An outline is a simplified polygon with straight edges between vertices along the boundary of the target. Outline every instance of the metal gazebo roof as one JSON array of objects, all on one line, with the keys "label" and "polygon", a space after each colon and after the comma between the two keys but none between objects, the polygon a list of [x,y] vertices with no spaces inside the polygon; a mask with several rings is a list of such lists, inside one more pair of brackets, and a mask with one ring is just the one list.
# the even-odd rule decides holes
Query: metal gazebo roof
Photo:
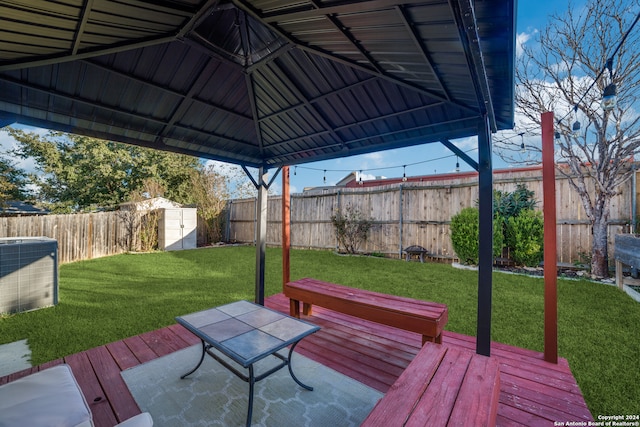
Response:
[{"label": "metal gazebo roof", "polygon": [[[0,0],[0,128],[14,122],[215,159],[259,168],[256,273],[256,301],[264,296],[264,259],[266,243],[266,169],[419,144],[442,142],[479,171],[480,227],[477,352],[489,355],[491,320],[492,169],[490,132],[512,127],[514,112],[515,0],[60,0],[56,1]],[[450,143],[450,139],[478,135],[478,163]]]},{"label": "metal gazebo roof", "polygon": [[359,0],[333,1],[311,0],[177,0],[155,1],[127,0],[67,0],[51,2],[0,0],[0,126],[16,122],[252,166],[269,168],[476,135],[478,118],[486,114],[493,131],[512,127],[514,106],[515,0]]}]

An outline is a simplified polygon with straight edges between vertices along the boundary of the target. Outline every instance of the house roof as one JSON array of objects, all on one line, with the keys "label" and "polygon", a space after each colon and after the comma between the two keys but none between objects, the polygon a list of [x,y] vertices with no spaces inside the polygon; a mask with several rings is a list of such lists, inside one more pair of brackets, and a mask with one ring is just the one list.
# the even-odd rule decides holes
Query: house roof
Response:
[{"label": "house roof", "polygon": [[35,215],[45,215],[50,213],[50,211],[46,209],[39,208],[30,204],[26,203],[22,201],[15,201],[12,200],[8,201],[0,202],[0,216],[12,216]]},{"label": "house roof", "polygon": [[479,120],[486,115],[493,131],[512,127],[514,110],[515,0],[170,0],[66,0],[62,2],[0,1],[0,13],[3,17],[0,48],[0,127],[15,122],[252,166],[270,168],[476,135]]}]

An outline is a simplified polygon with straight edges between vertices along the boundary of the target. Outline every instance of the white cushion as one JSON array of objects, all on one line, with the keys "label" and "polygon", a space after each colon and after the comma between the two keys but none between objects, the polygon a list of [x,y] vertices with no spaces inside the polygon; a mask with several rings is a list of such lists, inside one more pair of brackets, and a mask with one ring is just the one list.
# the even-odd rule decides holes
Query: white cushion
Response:
[{"label": "white cushion", "polygon": [[92,426],[92,418],[90,409],[68,365],[58,365],[0,386],[0,427],[22,427],[26,426],[35,427],[80,427]]}]

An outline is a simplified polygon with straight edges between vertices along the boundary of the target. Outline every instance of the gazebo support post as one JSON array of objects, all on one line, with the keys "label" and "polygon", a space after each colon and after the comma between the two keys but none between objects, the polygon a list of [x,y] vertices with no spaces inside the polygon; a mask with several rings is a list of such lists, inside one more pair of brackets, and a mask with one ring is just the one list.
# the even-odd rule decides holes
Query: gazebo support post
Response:
[{"label": "gazebo support post", "polygon": [[256,239],[256,269],[255,292],[255,301],[257,304],[264,305],[265,268],[266,239],[267,227],[267,213],[268,191],[268,186],[266,182],[266,173],[265,168],[261,167],[258,170],[257,191],[258,189],[257,204]]},{"label": "gazebo support post", "polygon": [[479,150],[478,159],[479,185],[479,250],[478,283],[477,331],[476,353],[490,357],[491,333],[492,296],[493,239],[493,196],[491,138],[487,115],[479,122],[478,131],[478,146]]},{"label": "gazebo support post", "polygon": [[290,280],[290,246],[291,242],[290,229],[290,187],[289,166],[284,166],[282,169],[282,264],[283,288]]},{"label": "gazebo support post", "polygon": [[543,192],[544,230],[544,280],[545,284],[544,299],[544,357],[545,361],[558,364],[557,324],[557,247],[556,214],[555,173],[554,150],[554,126],[553,122],[554,116],[553,112],[546,112],[541,115],[542,135]]}]

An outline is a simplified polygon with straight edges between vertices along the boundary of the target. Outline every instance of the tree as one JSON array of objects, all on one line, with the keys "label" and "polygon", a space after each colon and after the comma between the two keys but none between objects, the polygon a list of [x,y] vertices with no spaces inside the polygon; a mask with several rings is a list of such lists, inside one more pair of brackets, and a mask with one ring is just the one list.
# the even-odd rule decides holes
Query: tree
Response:
[{"label": "tree", "polygon": [[[620,43],[634,21],[639,5],[638,0],[619,2],[589,0],[583,7],[576,7],[570,3],[566,15],[552,15],[547,27],[538,34],[534,45],[524,44],[516,66],[516,112],[522,119],[518,125],[522,130],[535,129],[539,132],[542,112],[555,111],[557,120],[556,161],[568,165],[557,169],[558,173],[566,177],[579,196],[593,231],[593,243],[591,255],[591,271],[595,276],[608,277],[607,232],[611,200],[621,184],[631,177],[633,157],[640,149],[640,116],[636,112],[639,93],[640,55],[638,29],[630,33],[624,43]],[[602,92],[611,82],[617,86],[618,103],[614,109],[605,111],[601,106]],[[514,159],[515,148],[520,149],[521,139],[496,140],[502,158]],[[580,129],[574,133],[574,124],[578,120],[581,124]],[[533,144],[527,150],[540,150],[539,145]],[[606,65],[611,58],[611,74]]]},{"label": "tree", "polygon": [[0,204],[10,200],[24,200],[27,196],[26,186],[27,184],[27,177],[24,171],[16,167],[14,162],[0,155]]},{"label": "tree", "polygon": [[227,183],[225,176],[218,172],[215,164],[209,164],[204,170],[195,172],[191,175],[191,193],[198,210],[199,215],[205,222],[207,226],[207,234],[208,240],[212,242],[221,240],[222,236],[222,220],[221,215],[229,198]]},{"label": "tree", "polygon": [[120,203],[130,200],[131,193],[143,188],[145,180],[152,178],[165,188],[165,196],[180,203],[193,203],[190,188],[190,178],[193,171],[202,169],[198,158],[139,147],[121,143],[105,141],[87,137],[56,132],[50,132],[44,136],[9,127],[7,131],[18,142],[18,147],[13,153],[23,158],[33,158],[40,173],[31,175],[31,181],[37,188],[38,198],[55,212],[70,212],[85,211],[100,208],[112,209]]}]

